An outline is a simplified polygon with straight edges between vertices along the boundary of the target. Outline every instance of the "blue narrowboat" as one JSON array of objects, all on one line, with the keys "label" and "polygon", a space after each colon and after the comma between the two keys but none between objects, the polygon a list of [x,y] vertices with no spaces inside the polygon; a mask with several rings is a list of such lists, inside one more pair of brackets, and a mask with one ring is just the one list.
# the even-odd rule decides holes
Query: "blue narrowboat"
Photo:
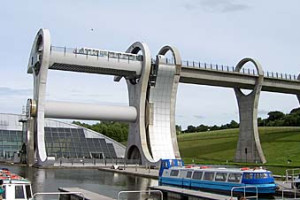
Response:
[{"label": "blue narrowboat", "polygon": [[223,192],[230,192],[234,188],[234,192],[256,193],[260,195],[270,195],[275,194],[277,186],[275,182],[271,172],[267,170],[260,168],[256,168],[252,169],[248,168],[215,168],[203,166],[190,166],[184,167],[182,160],[172,160],[166,159],[161,161],[161,166],[159,174],[159,183],[162,185],[171,185],[179,187],[183,187],[193,189],[207,190]]}]

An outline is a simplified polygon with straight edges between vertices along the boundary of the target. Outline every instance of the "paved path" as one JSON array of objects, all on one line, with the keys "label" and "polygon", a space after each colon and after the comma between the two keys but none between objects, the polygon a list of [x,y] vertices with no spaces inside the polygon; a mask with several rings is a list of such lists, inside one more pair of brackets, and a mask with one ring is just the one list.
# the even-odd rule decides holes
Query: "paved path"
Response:
[{"label": "paved path", "polygon": [[[59,190],[59,191],[64,192],[79,192],[83,195],[86,200],[112,200],[114,199],[103,195],[86,190],[82,189],[83,188],[74,187],[64,188],[60,187]],[[70,199],[82,199],[80,195],[74,194],[72,194]]]},{"label": "paved path", "polygon": [[123,166],[118,166],[117,169],[105,168],[99,168],[99,170],[106,171],[108,171],[118,173],[133,175],[140,176],[148,178],[158,179],[158,169],[149,169],[138,167],[128,167],[124,168]]},{"label": "paved path", "polygon": [[230,197],[232,196],[218,194],[206,192],[195,190],[193,190],[181,188],[166,186],[153,186],[149,188],[156,190],[159,190],[165,193],[170,193],[168,192],[174,193],[180,195],[183,199],[190,199],[188,198],[183,198],[184,197],[188,197],[186,196],[193,197],[202,199],[219,200],[237,200],[237,198],[235,197]]}]

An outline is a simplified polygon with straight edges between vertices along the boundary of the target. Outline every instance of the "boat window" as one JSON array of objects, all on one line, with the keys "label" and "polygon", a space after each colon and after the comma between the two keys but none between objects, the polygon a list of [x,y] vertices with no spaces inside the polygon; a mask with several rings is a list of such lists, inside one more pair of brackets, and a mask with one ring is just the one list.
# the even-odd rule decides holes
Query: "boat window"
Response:
[{"label": "boat window", "polygon": [[183,165],[182,161],[180,160],[178,160],[178,166],[182,167]]},{"label": "boat window", "polygon": [[199,171],[195,171],[193,174],[193,175],[192,179],[196,179],[201,180],[202,178],[202,176],[203,172]]},{"label": "boat window", "polygon": [[25,188],[27,196],[27,198],[32,198],[31,188],[30,185],[26,185]]},{"label": "boat window", "polygon": [[253,177],[253,173],[244,173],[244,179],[252,179]]},{"label": "boat window", "polygon": [[15,199],[24,199],[25,198],[24,193],[23,185],[19,186],[15,186]]},{"label": "boat window", "polygon": [[170,174],[170,176],[178,176],[179,172],[179,170],[172,170]]},{"label": "boat window", "polygon": [[2,198],[5,199],[6,199],[6,186],[3,186],[4,192],[2,194]]},{"label": "boat window", "polygon": [[242,174],[236,173],[230,173],[228,177],[228,182],[240,182]]},{"label": "boat window", "polygon": [[203,180],[213,180],[214,178],[214,172],[206,172],[205,171]]},{"label": "boat window", "polygon": [[217,172],[216,174],[215,181],[224,181],[222,182],[226,181],[227,175],[227,173],[221,172]]},{"label": "boat window", "polygon": [[187,178],[191,178],[192,174],[192,171],[188,171],[186,177]]},{"label": "boat window", "polygon": [[263,179],[268,178],[268,174],[266,173],[254,173],[254,178],[257,179]]}]

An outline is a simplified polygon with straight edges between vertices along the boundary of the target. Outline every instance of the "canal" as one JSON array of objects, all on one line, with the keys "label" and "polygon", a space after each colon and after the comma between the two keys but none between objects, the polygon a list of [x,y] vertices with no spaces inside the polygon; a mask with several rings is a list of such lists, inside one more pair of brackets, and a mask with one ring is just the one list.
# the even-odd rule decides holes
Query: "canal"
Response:
[{"label": "canal", "polygon": [[[32,168],[24,166],[10,165],[5,165],[1,164],[0,167],[3,168],[8,168],[12,172],[24,177],[32,182],[33,193],[42,192],[58,192],[58,187],[78,187],[100,194],[116,199],[117,199],[119,191],[131,190],[129,191],[138,190],[147,190],[151,186],[158,186],[158,180],[154,179],[140,177],[110,172],[97,170],[98,169],[78,169],[74,168],[70,169],[66,168],[67,169],[44,169]],[[279,197],[274,197],[274,199],[282,199]],[[171,197],[169,200],[175,199]],[[132,199],[138,199],[137,197]]]},{"label": "canal", "polygon": [[130,190],[146,190],[150,186],[154,186],[158,185],[158,181],[154,179],[139,177],[134,176],[102,171],[95,169],[48,169],[28,168],[30,167],[12,165],[8,166],[4,165],[0,165],[2,167],[10,169],[10,171],[26,178],[32,182],[33,193],[40,192],[58,192],[58,187],[78,187],[97,193],[117,199],[118,193],[119,191]]}]

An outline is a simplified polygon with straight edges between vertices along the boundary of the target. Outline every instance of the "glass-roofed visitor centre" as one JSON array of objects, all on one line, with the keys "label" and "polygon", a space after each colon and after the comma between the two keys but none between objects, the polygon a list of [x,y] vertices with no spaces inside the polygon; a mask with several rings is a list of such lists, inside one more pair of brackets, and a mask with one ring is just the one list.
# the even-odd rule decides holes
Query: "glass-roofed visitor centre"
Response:
[{"label": "glass-roofed visitor centre", "polygon": [[[69,123],[51,119],[45,119],[45,141],[47,156],[55,158],[56,164],[63,161],[77,162],[94,162],[92,163],[109,160],[111,161],[124,158],[125,152],[125,146],[97,132]],[[23,122],[22,121],[25,117],[24,115],[12,114],[6,114],[0,113],[0,160],[4,161],[19,162],[26,162],[26,145],[27,137]]]}]

